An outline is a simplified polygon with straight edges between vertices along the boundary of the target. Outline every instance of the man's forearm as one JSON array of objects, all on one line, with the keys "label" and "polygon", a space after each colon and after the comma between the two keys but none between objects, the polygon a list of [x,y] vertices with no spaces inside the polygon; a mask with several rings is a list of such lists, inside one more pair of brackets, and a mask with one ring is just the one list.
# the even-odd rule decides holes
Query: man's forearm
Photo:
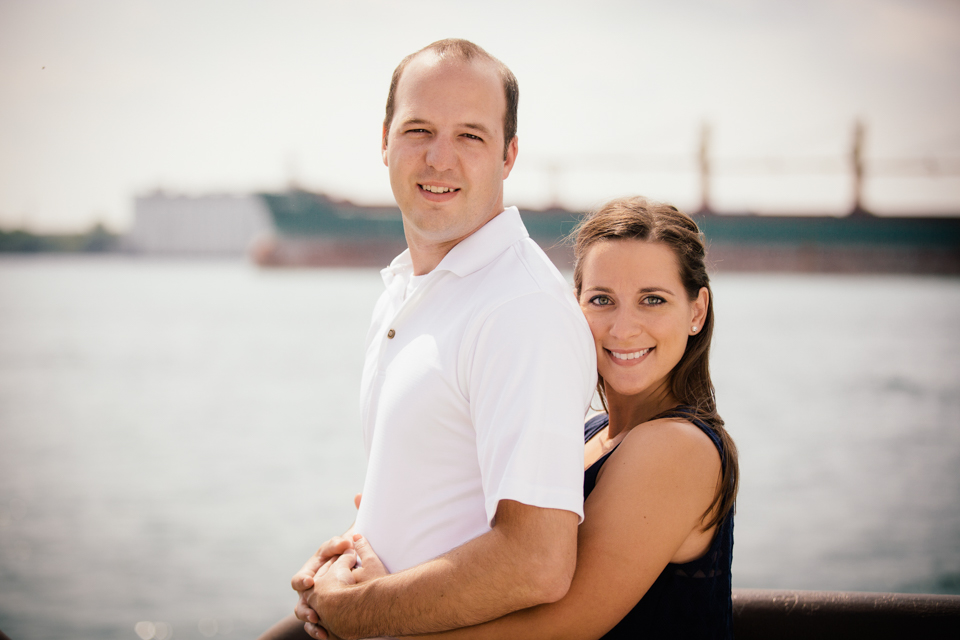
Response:
[{"label": "man's forearm", "polygon": [[324,623],[343,638],[359,638],[381,635],[405,635],[441,631],[485,622],[520,609],[557,600],[565,594],[573,574],[576,558],[577,515],[571,512],[536,508],[504,501],[499,508],[494,529],[440,557],[400,573],[348,587],[327,598],[311,601]]}]

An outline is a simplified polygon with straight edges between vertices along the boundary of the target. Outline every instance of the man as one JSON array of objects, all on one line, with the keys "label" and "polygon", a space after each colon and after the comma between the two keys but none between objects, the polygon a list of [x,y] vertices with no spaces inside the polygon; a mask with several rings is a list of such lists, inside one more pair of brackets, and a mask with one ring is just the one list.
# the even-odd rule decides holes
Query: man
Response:
[{"label": "man", "polygon": [[[387,289],[376,306],[368,340],[361,392],[362,422],[369,467],[356,523],[344,536],[328,541],[294,578],[293,587],[302,593],[297,616],[344,638],[423,633],[476,624],[516,610],[559,599],[566,593],[575,568],[577,527],[582,515],[582,422],[595,386],[595,354],[589,330],[567,284],[526,232],[516,208],[503,209],[503,185],[517,158],[516,116],[518,91],[512,72],[472,42],[445,39],[405,58],[393,75],[384,123],[382,153],[402,216],[408,249],[382,272]],[[345,551],[352,565],[353,533],[364,536],[356,544],[374,549],[392,575],[356,584],[328,568],[330,559]],[[325,634],[313,624],[306,625],[316,638]]]}]

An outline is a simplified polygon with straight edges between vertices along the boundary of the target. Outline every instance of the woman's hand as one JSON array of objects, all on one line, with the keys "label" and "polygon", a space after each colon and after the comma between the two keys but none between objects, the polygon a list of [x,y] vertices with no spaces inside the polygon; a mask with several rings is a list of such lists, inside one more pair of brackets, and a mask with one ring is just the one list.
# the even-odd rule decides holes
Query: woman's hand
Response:
[{"label": "woman's hand", "polygon": [[358,562],[356,567],[351,572],[356,583],[361,583],[388,575],[389,573],[384,566],[366,539],[360,533],[353,536],[354,549],[358,556]]},{"label": "woman's hand", "polygon": [[290,587],[301,593],[313,587],[316,577],[323,574],[329,567],[330,562],[354,547],[349,532],[343,536],[336,536],[325,542],[292,578]]}]

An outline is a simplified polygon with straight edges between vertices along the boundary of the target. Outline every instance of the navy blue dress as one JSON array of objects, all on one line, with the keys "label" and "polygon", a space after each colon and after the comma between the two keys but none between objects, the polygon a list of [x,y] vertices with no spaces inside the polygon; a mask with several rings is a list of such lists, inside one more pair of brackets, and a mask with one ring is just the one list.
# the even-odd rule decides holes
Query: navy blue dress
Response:
[{"label": "navy blue dress", "polygon": [[[733,516],[732,511],[717,527],[714,538],[706,554],[697,560],[682,564],[669,564],[638,603],[613,629],[603,636],[604,640],[647,638],[732,638],[731,568],[733,541]],[[723,459],[724,453],[721,442],[714,432],[688,409],[681,407],[668,414],[686,419],[706,433],[714,443]],[[616,448],[599,459],[584,473],[584,500],[594,488],[599,470]],[[601,414],[590,419],[585,426],[585,443],[608,424],[608,415]]]}]

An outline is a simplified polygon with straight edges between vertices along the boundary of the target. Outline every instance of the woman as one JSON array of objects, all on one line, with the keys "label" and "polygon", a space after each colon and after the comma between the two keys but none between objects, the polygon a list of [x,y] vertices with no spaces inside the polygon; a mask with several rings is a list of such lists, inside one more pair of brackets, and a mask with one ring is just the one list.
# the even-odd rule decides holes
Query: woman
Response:
[{"label": "woman", "polygon": [[579,530],[577,568],[569,592],[557,602],[517,612],[485,624],[440,634],[452,638],[539,638],[732,637],[731,576],[733,508],[738,482],[737,452],[718,415],[707,362],[713,329],[713,302],[705,266],[703,241],[695,222],[672,206],[652,203],[642,198],[627,198],[609,202],[580,225],[576,234],[574,288],[594,337],[597,353],[600,397],[606,411],[585,424],[585,519]]}]

